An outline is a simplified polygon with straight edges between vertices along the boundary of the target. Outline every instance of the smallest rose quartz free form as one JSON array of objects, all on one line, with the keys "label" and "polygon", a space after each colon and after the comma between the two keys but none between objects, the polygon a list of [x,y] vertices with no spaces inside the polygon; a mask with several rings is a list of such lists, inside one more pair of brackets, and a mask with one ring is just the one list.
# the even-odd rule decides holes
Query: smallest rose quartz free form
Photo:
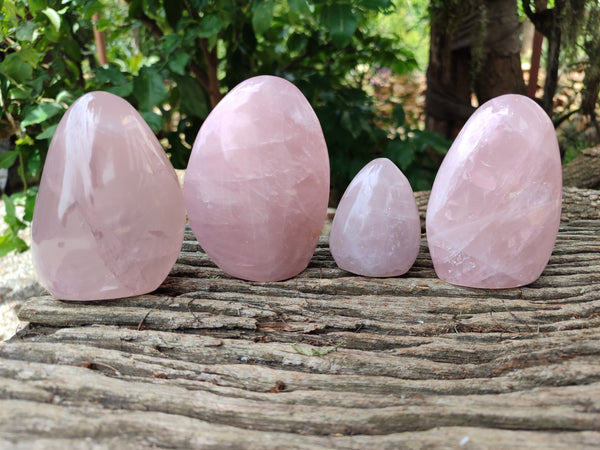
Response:
[{"label": "smallest rose quartz free form", "polygon": [[557,139],[552,122],[540,106],[525,96],[510,94],[492,99],[481,106],[466,123],[447,154],[437,174],[428,204],[426,222],[428,244],[436,273],[442,280],[458,285],[479,288],[512,288],[532,283],[541,275],[551,255],[558,231],[561,213],[562,183],[561,162]]},{"label": "smallest rose quartz free form", "polygon": [[410,185],[403,173],[388,158],[379,158],[368,163],[354,178],[345,192],[338,206],[332,225],[330,236],[330,250],[337,264],[342,269],[360,275],[374,277],[390,277],[404,274],[410,269],[417,257],[420,246],[420,221],[414,195]]}]

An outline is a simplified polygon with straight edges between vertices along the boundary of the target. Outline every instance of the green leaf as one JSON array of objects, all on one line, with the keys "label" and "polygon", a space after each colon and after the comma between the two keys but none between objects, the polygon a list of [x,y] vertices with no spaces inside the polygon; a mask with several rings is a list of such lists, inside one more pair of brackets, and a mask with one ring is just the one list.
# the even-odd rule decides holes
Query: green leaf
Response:
[{"label": "green leaf", "polygon": [[406,121],[406,117],[405,112],[402,106],[403,105],[398,104],[393,110],[392,113],[392,117],[395,123],[396,128],[404,125]]},{"label": "green leaf", "polygon": [[26,134],[21,138],[16,140],[15,143],[16,145],[15,150],[19,151],[19,147],[28,147],[34,145],[34,141],[32,137]]},{"label": "green leaf", "polygon": [[224,24],[222,20],[218,16],[214,15],[206,15],[201,19],[200,26],[197,31],[198,37],[204,38],[208,38],[212,36],[217,34],[222,28]]},{"label": "green leaf", "polygon": [[32,89],[28,88],[24,89],[22,89],[18,87],[11,87],[10,92],[9,90],[9,95],[12,100],[20,100],[27,99],[31,97]]},{"label": "green leaf", "polygon": [[106,6],[100,1],[94,1],[90,3],[89,0],[84,7],[83,10],[83,15],[87,20],[92,19],[93,15],[97,13],[103,13],[106,8]]},{"label": "green leaf", "polygon": [[386,149],[385,154],[404,171],[408,168],[410,164],[414,162],[414,154],[407,142],[399,139],[394,139],[396,140],[389,141]]},{"label": "green leaf", "polygon": [[128,81],[128,82],[122,85],[114,86],[107,88],[106,91],[121,97],[123,98],[128,96],[133,92],[134,86],[133,82],[132,81]]},{"label": "green leaf", "polygon": [[56,31],[59,31],[61,23],[61,20],[60,15],[53,9],[48,7],[41,12],[46,15],[54,27]]},{"label": "green leaf", "polygon": [[192,5],[196,10],[200,10],[204,8],[205,6],[209,4],[209,1],[207,0],[190,0],[190,2]]},{"label": "green leaf", "polygon": [[18,83],[22,83],[31,78],[33,71],[33,67],[21,58],[21,52],[17,52],[7,55],[2,63],[0,63],[0,71],[4,71],[7,75]]},{"label": "green leaf", "polygon": [[290,35],[287,42],[287,46],[289,51],[295,52],[300,54],[303,53],[307,46],[308,40],[308,36],[303,34],[295,33]]},{"label": "green leaf", "polygon": [[19,56],[22,60],[30,65],[35,68],[37,65],[39,56],[38,51],[31,47],[23,47],[18,51]]},{"label": "green leaf", "polygon": [[0,258],[4,256],[13,251],[21,253],[27,250],[28,248],[27,244],[20,238],[16,235],[9,229],[0,237]]},{"label": "green leaf", "polygon": [[133,93],[139,104],[139,108],[145,111],[149,111],[156,105],[166,99],[167,93],[162,76],[154,68],[148,67],[143,67],[140,71],[139,76],[134,80],[133,89]]},{"label": "green leaf", "polygon": [[43,90],[44,82],[48,80],[49,78],[47,74],[46,73],[42,73],[37,77],[33,79],[26,81],[27,85],[33,88],[33,91],[39,95],[42,91]]},{"label": "green leaf", "polygon": [[96,27],[98,31],[104,31],[108,29],[115,24],[113,22],[111,19],[107,18],[100,18],[97,23]]},{"label": "green leaf", "polygon": [[288,0],[288,5],[291,11],[295,13],[300,16],[308,16],[312,13],[309,6],[307,0]]},{"label": "green leaf", "polygon": [[16,33],[16,37],[18,41],[29,41],[29,42],[33,41],[33,37],[35,30],[36,32],[37,27],[35,23],[31,21],[27,21],[20,24],[17,28]]},{"label": "green leaf", "polygon": [[114,65],[110,65],[101,67],[96,70],[96,80],[100,83],[110,83],[114,85],[121,85],[127,83],[128,80],[124,73],[122,73],[118,67]]},{"label": "green leaf", "polygon": [[381,12],[390,12],[394,7],[394,3],[390,0],[358,0],[358,5],[372,11]]},{"label": "green leaf", "polygon": [[8,169],[9,168],[13,165],[16,160],[18,156],[18,152],[16,151],[5,151],[7,152],[0,153],[0,168],[4,169]]},{"label": "green leaf", "polygon": [[345,47],[349,44],[358,24],[358,19],[352,10],[351,5],[337,4],[338,3],[325,5],[321,13],[321,23],[329,30],[333,43],[337,46],[341,48]]},{"label": "green leaf", "polygon": [[207,117],[210,110],[207,97],[205,91],[195,79],[190,77],[184,77],[176,76],[175,78],[180,94],[181,107],[184,112],[192,116],[201,118],[203,119]]},{"label": "green leaf", "polygon": [[51,139],[53,136],[58,124],[54,124],[46,128],[42,133],[38,134],[35,138],[37,140]]},{"label": "green leaf", "polygon": [[270,28],[274,13],[274,0],[254,0],[252,8],[252,24],[256,33],[258,34],[262,34]]},{"label": "green leaf", "polygon": [[25,224],[17,218],[16,214],[16,210],[13,199],[5,194],[3,194],[2,197],[5,207],[5,215],[4,220],[15,233],[19,231],[18,230],[26,228]]},{"label": "green leaf", "polygon": [[128,15],[130,18],[134,18],[134,19],[139,17],[144,13],[143,8],[143,0],[132,0],[129,4],[129,10]]},{"label": "green leaf", "polygon": [[31,222],[33,218],[34,209],[38,191],[38,187],[29,188],[26,194],[25,209],[23,219],[24,221]]},{"label": "green leaf", "polygon": [[35,149],[32,154],[27,157],[26,162],[27,176],[36,177],[42,165],[41,156],[39,150]]},{"label": "green leaf", "polygon": [[25,116],[21,123],[21,127],[24,128],[30,125],[35,124],[41,123],[50,118],[64,111],[62,107],[59,104],[51,102],[45,102],[38,105],[29,111]]},{"label": "green leaf", "polygon": [[361,121],[362,117],[360,113],[354,110],[347,110],[343,111],[340,119],[340,123],[347,132],[355,139],[359,136],[362,130]]},{"label": "green leaf", "polygon": [[172,28],[175,29],[177,28],[177,25],[182,16],[182,2],[179,0],[166,0],[162,3],[164,4],[164,9],[167,21]]},{"label": "green leaf", "polygon": [[69,105],[73,103],[76,99],[76,95],[75,97],[72,92],[65,90],[61,90],[56,97],[56,102],[59,103],[65,103]]},{"label": "green leaf", "polygon": [[46,5],[46,0],[29,0],[29,11],[33,14],[43,9]]},{"label": "green leaf", "polygon": [[177,52],[173,57],[169,59],[168,64],[169,69],[175,73],[179,75],[186,75],[186,68],[188,61],[189,63],[190,56],[188,53],[182,52]]},{"label": "green leaf", "polygon": [[161,130],[163,123],[163,119],[161,115],[155,113],[150,111],[145,112],[141,113],[142,118],[144,119],[149,126],[153,132],[157,132]]}]

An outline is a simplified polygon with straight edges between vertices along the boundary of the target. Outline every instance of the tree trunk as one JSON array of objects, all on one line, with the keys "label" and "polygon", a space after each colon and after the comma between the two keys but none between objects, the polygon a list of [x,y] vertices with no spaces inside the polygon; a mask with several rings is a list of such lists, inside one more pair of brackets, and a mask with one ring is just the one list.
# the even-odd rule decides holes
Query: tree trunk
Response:
[{"label": "tree trunk", "polygon": [[452,1],[445,4],[445,12],[432,16],[429,66],[427,74],[426,113],[426,126],[430,129],[451,138],[456,136],[474,109],[471,103],[471,95],[475,92],[479,105],[496,96],[508,93],[526,94],[520,59],[520,25],[517,13],[516,0],[473,0],[469,2],[462,2],[457,8]]},{"label": "tree trunk", "polygon": [[481,69],[477,73],[475,79],[475,91],[480,104],[500,95],[509,93],[526,94],[526,90],[521,66],[520,53],[521,48],[520,35],[521,26],[517,12],[516,0],[485,0],[483,4],[485,9],[486,30],[484,43],[483,62]]},{"label": "tree trunk", "polygon": [[449,138],[454,138],[475,109],[471,103],[470,70],[470,56],[468,48],[454,48],[452,40],[452,34],[449,30],[448,19],[433,17],[431,22],[429,63],[426,76],[427,81],[426,102],[425,110],[426,114],[426,127]]}]

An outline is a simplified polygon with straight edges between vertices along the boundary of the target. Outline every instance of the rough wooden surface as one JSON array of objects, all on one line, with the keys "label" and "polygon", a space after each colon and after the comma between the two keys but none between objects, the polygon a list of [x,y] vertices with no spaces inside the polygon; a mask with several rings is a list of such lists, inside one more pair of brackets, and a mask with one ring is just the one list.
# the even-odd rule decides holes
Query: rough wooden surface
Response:
[{"label": "rough wooden surface", "polygon": [[583,188],[595,188],[600,186],[600,145],[582,150],[580,155],[568,163],[563,166],[563,186]]},{"label": "rough wooden surface", "polygon": [[436,279],[424,240],[415,266],[403,278],[373,279],[353,276],[337,268],[329,253],[327,238],[322,238],[308,269],[294,279],[276,283],[252,283],[230,278],[210,262],[188,230],[179,260],[159,290],[151,295],[108,302],[61,302],[48,297],[30,298],[18,315],[31,325],[13,339],[0,345],[0,448],[188,448],[193,447],[284,448],[591,448],[600,444],[600,221],[572,220],[561,227],[553,255],[541,279],[527,287],[496,291],[459,288]]}]

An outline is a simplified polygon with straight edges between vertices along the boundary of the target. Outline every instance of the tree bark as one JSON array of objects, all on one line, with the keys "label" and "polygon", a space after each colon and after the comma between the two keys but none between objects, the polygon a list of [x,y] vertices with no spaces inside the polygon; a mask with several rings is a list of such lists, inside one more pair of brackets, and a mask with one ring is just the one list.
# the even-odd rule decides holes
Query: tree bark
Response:
[{"label": "tree bark", "polygon": [[511,93],[526,95],[526,90],[521,66],[520,53],[521,48],[520,35],[521,25],[519,19],[515,0],[485,0],[483,3],[485,10],[486,29],[484,45],[483,62],[481,69],[475,74],[475,93],[480,104],[500,95]]},{"label": "tree bark", "polygon": [[426,75],[427,83],[425,113],[426,111],[426,128],[450,138],[454,138],[475,109],[471,104],[470,75],[470,57],[468,49],[462,48],[454,48],[452,44],[452,35],[449,31],[449,25],[445,19],[433,17],[431,22],[429,62]]},{"label": "tree bark", "polygon": [[473,0],[469,2],[461,2],[458,7],[452,2],[443,2],[443,12],[433,15],[431,26],[430,56],[427,75],[426,110],[426,125],[428,129],[438,132],[449,138],[455,137],[474,110],[471,101],[472,94],[476,93],[479,105],[496,96],[508,93],[526,94],[520,60],[520,27],[515,0]]}]

